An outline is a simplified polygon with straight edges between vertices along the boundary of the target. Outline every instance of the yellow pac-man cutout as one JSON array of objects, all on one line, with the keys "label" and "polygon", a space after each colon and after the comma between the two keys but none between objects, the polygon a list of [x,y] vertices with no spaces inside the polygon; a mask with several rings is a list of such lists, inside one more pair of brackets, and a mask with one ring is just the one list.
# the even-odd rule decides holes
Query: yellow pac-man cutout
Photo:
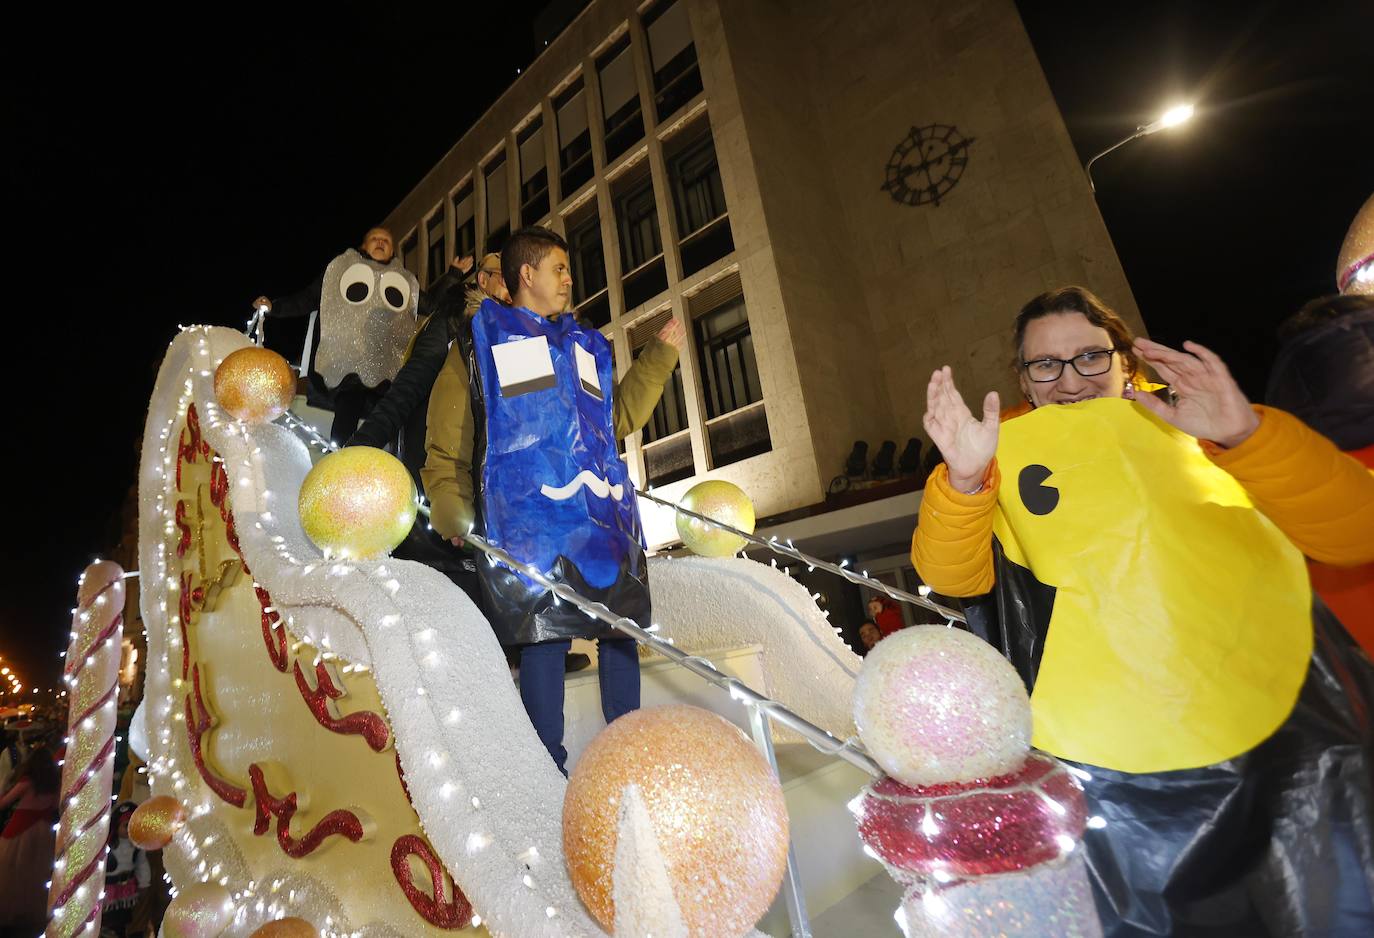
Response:
[{"label": "yellow pac-man cutout", "polygon": [[1122,771],[1152,772],[1205,766],[1238,755],[1262,742],[1288,717],[1305,678],[1312,649],[1311,592],[1301,554],[1253,504],[1239,482],[1208,459],[1195,441],[1128,400],[1111,399],[1043,408],[1003,424],[997,456],[1002,475],[994,530],[1008,557],[1057,592],[1033,695],[1034,745],[1057,756]]}]

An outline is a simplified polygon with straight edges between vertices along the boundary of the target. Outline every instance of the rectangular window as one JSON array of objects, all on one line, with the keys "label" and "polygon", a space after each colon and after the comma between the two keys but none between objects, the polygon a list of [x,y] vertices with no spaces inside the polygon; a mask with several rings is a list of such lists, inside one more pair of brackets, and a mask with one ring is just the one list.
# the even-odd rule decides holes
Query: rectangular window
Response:
[{"label": "rectangular window", "polygon": [[771,450],[771,442],[747,310],[738,276],[734,275],[708,287],[689,300],[698,355],[698,363],[707,420],[707,439],[713,466],[727,465]]},{"label": "rectangular window", "polygon": [[568,221],[568,239],[573,280],[573,298],[578,319],[597,328],[605,326],[610,320],[610,310],[607,292],[607,277],[599,217],[593,203],[588,209]]},{"label": "rectangular window", "polygon": [[427,269],[427,284],[433,284],[444,272],[446,267],[445,250],[445,221],[442,206],[426,222],[428,264]]},{"label": "rectangular window", "polygon": [[[659,401],[642,431],[641,441],[645,458],[646,477],[651,485],[662,485],[692,476],[695,472],[680,363],[666,385]],[[633,329],[629,337],[633,345],[633,355],[636,360],[649,341],[671,317],[671,310],[663,310]]]},{"label": "rectangular window", "polygon": [[620,238],[625,310],[631,310],[662,292],[667,286],[653,185],[645,164],[645,171],[639,173],[635,181],[626,183],[622,193],[615,198],[617,221]]},{"label": "rectangular window", "polygon": [[473,256],[476,252],[474,192],[472,185],[469,183],[455,193],[452,200],[455,223],[455,257]]},{"label": "rectangular window", "polygon": [[625,35],[597,60],[605,125],[606,158],[608,162],[623,154],[642,138],[644,131],[643,119],[635,79],[629,37]]},{"label": "rectangular window", "polygon": [[684,276],[692,274],[733,251],[734,245],[717,160],[708,124],[701,134],[690,137],[668,160],[678,224]]},{"label": "rectangular window", "polygon": [[485,251],[499,251],[510,233],[510,208],[507,187],[506,162],[503,154],[486,167],[484,172],[487,215]]},{"label": "rectangular window", "polygon": [[420,258],[418,232],[412,232],[401,244],[401,257],[403,266],[418,278],[419,274]]},{"label": "rectangular window", "polygon": [[562,198],[567,199],[593,177],[593,162],[587,116],[587,103],[580,77],[554,101],[556,115],[559,150],[560,189]]},{"label": "rectangular window", "polygon": [[692,36],[686,2],[682,0],[663,0],[643,17],[648,38],[655,96],[655,106],[659,121],[663,122],[703,91],[703,87]]},{"label": "rectangular window", "polygon": [[526,226],[534,224],[549,212],[549,189],[542,120],[536,119],[520,133],[518,139],[521,179],[520,195],[522,224]]}]

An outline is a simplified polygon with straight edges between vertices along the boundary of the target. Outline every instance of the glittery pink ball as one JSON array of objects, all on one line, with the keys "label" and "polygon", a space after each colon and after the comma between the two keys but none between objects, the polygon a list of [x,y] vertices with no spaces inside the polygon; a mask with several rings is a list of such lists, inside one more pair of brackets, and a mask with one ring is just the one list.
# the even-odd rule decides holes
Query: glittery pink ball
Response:
[{"label": "glittery pink ball", "polygon": [[1031,729],[1030,701],[1018,674],[994,648],[968,632],[945,626],[921,626],[901,630],[882,640],[868,655],[854,689],[854,719],[867,750],[889,775],[910,786],[969,781],[1007,774],[1016,771],[1028,752]]},{"label": "glittery pink ball", "polygon": [[1082,790],[1067,768],[1049,755],[1032,752],[1017,772],[991,779],[913,788],[887,777],[867,786],[855,808],[860,835],[866,845],[892,868],[916,874],[963,878],[1019,871],[1058,859],[1075,849],[1085,830],[1087,813]]}]

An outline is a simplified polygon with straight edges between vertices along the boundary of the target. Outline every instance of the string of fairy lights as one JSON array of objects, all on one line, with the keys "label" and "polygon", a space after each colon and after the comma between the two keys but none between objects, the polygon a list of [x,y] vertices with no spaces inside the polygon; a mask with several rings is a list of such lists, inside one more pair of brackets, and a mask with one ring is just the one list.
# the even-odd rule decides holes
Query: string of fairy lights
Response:
[{"label": "string of fairy lights", "polygon": [[[553,581],[534,565],[522,563],[501,548],[487,541],[479,535],[469,532],[463,539],[483,552],[493,565],[500,564],[521,572],[551,592],[558,601],[568,602],[589,616],[629,636],[729,693],[732,699],[757,709],[795,732],[820,752],[847,761],[875,777],[881,777],[883,771],[852,737],[842,740],[819,727],[779,703],[720,670],[708,659],[686,653],[677,647],[671,637],[653,634],[660,628],[652,623],[647,629],[627,617],[617,615],[602,603],[589,600],[567,585]],[[328,451],[337,450],[338,445],[328,440],[307,423],[288,413],[287,424],[312,443]],[[429,506],[421,499],[418,506],[424,516],[429,517]]]}]

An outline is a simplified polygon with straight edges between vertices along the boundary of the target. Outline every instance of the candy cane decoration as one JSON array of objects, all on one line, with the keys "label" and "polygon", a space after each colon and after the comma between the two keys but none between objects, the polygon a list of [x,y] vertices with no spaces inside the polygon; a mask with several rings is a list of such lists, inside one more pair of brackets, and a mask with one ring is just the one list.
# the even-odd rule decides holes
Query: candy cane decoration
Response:
[{"label": "candy cane decoration", "polygon": [[88,565],[80,580],[64,677],[70,701],[67,745],[62,774],[61,819],[57,833],[54,868],[49,896],[50,920],[45,936],[55,938],[99,933],[100,899],[103,892],[114,758],[114,736],[125,595],[123,570],[114,562],[102,561]]}]

